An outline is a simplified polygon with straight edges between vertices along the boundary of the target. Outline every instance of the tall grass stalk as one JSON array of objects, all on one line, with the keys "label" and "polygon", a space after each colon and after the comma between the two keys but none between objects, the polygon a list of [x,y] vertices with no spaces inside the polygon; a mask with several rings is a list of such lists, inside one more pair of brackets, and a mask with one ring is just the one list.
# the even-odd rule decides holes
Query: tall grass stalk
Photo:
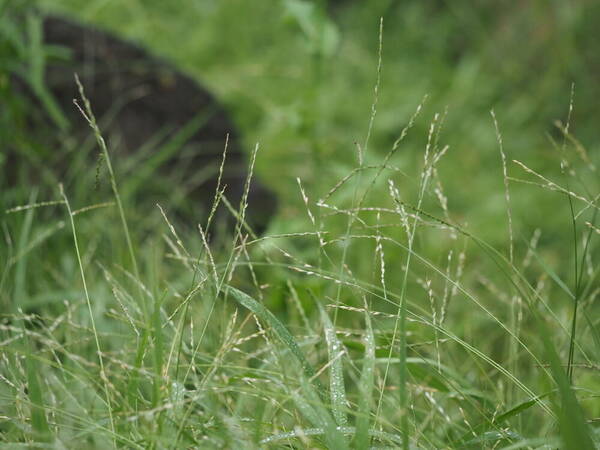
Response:
[{"label": "tall grass stalk", "polygon": [[137,286],[139,299],[144,313],[144,317],[148,319],[148,308],[146,300],[139,283],[141,281],[139,268],[132,241],[126,217],[112,164],[110,155],[107,146],[92,110],[89,100],[85,95],[84,88],[77,74],[75,74],[75,80],[78,87],[79,93],[84,105],[84,110],[74,99],[74,104],[79,110],[93,131],[96,140],[99,146],[108,170],[111,187],[114,196],[125,238],[134,275],[136,279],[135,285]]},{"label": "tall grass stalk", "polygon": [[[362,171],[364,163],[364,156],[368,151],[369,144],[377,112],[377,107],[379,100],[379,93],[381,82],[383,47],[383,18],[381,16],[379,26],[378,58],[375,84],[373,90],[373,99],[367,132],[365,137],[363,146],[357,145],[359,165],[355,183],[355,187],[352,199],[352,213],[349,217],[346,228],[346,239],[339,267],[339,279],[343,278],[345,269],[348,249],[350,245],[349,237],[357,215],[367,195],[370,190],[371,186],[363,193],[362,198],[358,199],[358,193],[361,183]],[[339,305],[341,294],[341,286],[339,284],[336,295],[336,305]],[[337,318],[338,308],[335,308],[333,321],[334,327],[337,323]]]},{"label": "tall grass stalk", "polygon": [[112,409],[113,410],[110,396],[109,381],[105,369],[103,356],[92,305],[89,293],[79,245],[75,223],[71,207],[67,196],[61,183],[59,189],[67,209],[78,264],[85,295],[86,302],[88,310],[98,358],[100,366],[100,375],[103,383],[105,396],[113,440],[113,446],[117,449],[116,432]]}]

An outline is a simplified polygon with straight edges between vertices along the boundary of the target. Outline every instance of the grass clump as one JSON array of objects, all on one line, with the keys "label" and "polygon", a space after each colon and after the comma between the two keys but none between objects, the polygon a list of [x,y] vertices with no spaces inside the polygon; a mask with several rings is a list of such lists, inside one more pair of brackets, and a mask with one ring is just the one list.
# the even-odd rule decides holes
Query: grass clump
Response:
[{"label": "grass clump", "polygon": [[[127,211],[134,206],[74,211],[66,193],[57,204],[35,203],[7,211],[5,237],[19,244],[5,262],[1,299],[12,313],[3,315],[2,401],[5,412],[1,426],[4,444],[110,447],[169,447],[324,446],[328,448],[366,448],[372,446],[444,448],[530,448],[545,445],[592,449],[597,439],[594,418],[596,407],[599,341],[594,315],[598,270],[594,264],[597,206],[593,191],[576,192],[546,178],[545,190],[559,201],[571,201],[578,251],[575,287],[547,262],[538,247],[544,224],[531,240],[510,239],[499,249],[477,237],[477,231],[458,223],[444,201],[439,162],[452,154],[441,143],[442,116],[435,115],[425,140],[424,157],[416,197],[403,193],[407,178],[388,166],[412,127],[408,126],[380,165],[351,172],[315,202],[299,184],[307,211],[308,231],[258,237],[244,224],[245,196],[236,214],[239,221],[229,248],[210,248],[210,227],[182,237],[161,207],[164,226],[142,235],[134,227],[128,240]],[[50,234],[34,215],[43,208],[66,209],[66,223]],[[511,170],[501,165],[497,174],[507,189],[512,189]],[[62,241],[62,252],[44,253],[46,240]],[[110,170],[114,205],[120,202],[114,172]],[[215,197],[216,207],[228,205],[226,190]],[[49,285],[57,286],[46,297],[37,289]],[[108,258],[98,249],[113,240]],[[107,226],[117,215],[123,227]],[[78,264],[80,277],[66,278]],[[70,229],[72,241],[59,238]],[[57,257],[63,265],[47,266]],[[95,124],[88,104],[86,115]],[[109,149],[102,149],[110,165]],[[575,322],[575,311],[585,320]],[[515,228],[508,236],[520,236]]]},{"label": "grass clump", "polygon": [[[381,109],[383,34],[380,30],[376,83],[364,139],[357,145],[354,168],[339,163],[316,184],[293,174],[295,186],[292,224],[282,227],[280,218],[260,237],[245,222],[248,196],[258,145],[240,205],[230,204],[226,187],[218,183],[209,219],[193,228],[170,217],[167,198],[148,218],[135,215],[136,206],[119,195],[119,160],[107,148],[81,86],[82,111],[103,154],[111,189],[100,201],[74,203],[67,190],[32,191],[25,205],[13,203],[4,210],[0,301],[4,309],[0,326],[0,441],[5,447],[174,448],[205,447],[248,448],[308,447],[313,448],[593,448],[598,446],[600,334],[598,330],[598,183],[595,159],[572,134],[571,113],[557,127],[561,138],[554,141],[559,164],[541,172],[537,159],[516,157],[501,114],[493,113],[487,125],[496,137],[489,150],[498,163],[481,174],[448,162],[461,155],[444,142],[452,113],[418,100],[388,147],[372,137]],[[453,191],[445,186],[459,183],[482,218],[473,224],[453,208]],[[212,218],[218,209],[227,210],[237,221],[228,240],[215,232]],[[489,197],[473,190],[467,179],[482,176],[498,190]],[[548,202],[557,218],[546,220]],[[497,222],[492,234],[482,224]]]}]

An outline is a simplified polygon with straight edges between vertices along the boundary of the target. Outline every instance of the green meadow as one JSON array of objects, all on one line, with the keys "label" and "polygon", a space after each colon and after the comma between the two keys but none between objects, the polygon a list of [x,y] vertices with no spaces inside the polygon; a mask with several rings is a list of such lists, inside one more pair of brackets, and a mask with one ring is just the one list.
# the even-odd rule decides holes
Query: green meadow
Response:
[{"label": "green meadow", "polygon": [[[598,129],[600,3],[593,1],[552,1],[238,0],[156,1],[124,0],[0,0],[0,255],[0,447],[5,448],[272,448],[589,449],[600,448],[600,133]],[[42,11],[63,14],[138,43],[205,85],[226,108],[239,130],[251,169],[246,185],[258,180],[277,194],[278,207],[266,230],[255,230],[245,221],[261,199],[231,204],[225,192],[205,200],[232,217],[233,228],[223,232],[210,217],[184,218],[172,212],[169,195],[148,211],[132,200],[147,187],[135,181],[145,162],[103,145],[102,128],[90,128],[85,151],[103,158],[80,158],[68,184],[47,175],[38,183],[8,184],[8,144],[30,159],[37,150],[24,145],[27,119],[40,106],[18,97],[11,75],[37,71],[40,53],[29,22]]]}]

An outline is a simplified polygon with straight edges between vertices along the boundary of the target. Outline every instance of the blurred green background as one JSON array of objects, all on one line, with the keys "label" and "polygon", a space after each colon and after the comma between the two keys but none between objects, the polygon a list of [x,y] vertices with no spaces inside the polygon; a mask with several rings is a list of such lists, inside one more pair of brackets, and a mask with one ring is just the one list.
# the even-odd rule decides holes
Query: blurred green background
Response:
[{"label": "blurred green background", "polygon": [[[242,131],[248,149],[260,142],[258,173],[280,195],[282,208],[277,231],[294,221],[301,203],[295,179],[301,177],[312,198],[320,196],[358,163],[355,142],[363,143],[367,133],[377,73],[380,18],[383,18],[383,61],[376,116],[365,163],[379,163],[425,95],[429,96],[415,130],[391,162],[413,178],[419,171],[429,125],[435,113],[447,114],[439,142],[451,148],[439,168],[451,211],[486,237],[498,242],[498,226],[505,215],[499,152],[490,110],[495,109],[509,161],[514,158],[550,176],[560,176],[560,156],[551,140],[563,141],[555,120],[566,121],[573,83],[574,107],[570,131],[586,147],[593,160],[598,161],[596,108],[600,92],[600,58],[597,50],[600,3],[593,1],[404,1],[382,0],[316,2],[296,0],[243,1],[115,1],[43,0],[41,6],[108,29],[144,45],[200,80],[226,104]],[[516,214],[517,226],[527,237],[541,216],[557,230],[569,221],[567,208],[564,214],[546,214],[556,203],[546,195],[533,195],[531,186],[521,192],[517,184],[513,207],[528,214]],[[510,175],[523,178],[524,172],[509,162]]]}]

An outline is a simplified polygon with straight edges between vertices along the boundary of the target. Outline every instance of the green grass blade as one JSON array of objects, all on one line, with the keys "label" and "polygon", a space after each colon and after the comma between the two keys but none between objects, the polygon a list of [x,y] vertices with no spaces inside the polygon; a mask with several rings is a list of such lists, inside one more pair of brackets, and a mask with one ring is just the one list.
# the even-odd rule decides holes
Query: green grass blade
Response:
[{"label": "green grass blade", "polygon": [[317,303],[320,310],[323,323],[329,359],[330,369],[330,395],[333,414],[336,421],[339,426],[346,426],[348,422],[347,417],[345,412],[348,408],[343,372],[342,356],[344,351],[343,345],[337,337],[334,326],[321,304]]},{"label": "green grass blade", "polygon": [[275,315],[260,303],[245,293],[231,286],[226,286],[227,292],[231,294],[238,303],[251,311],[261,320],[268,324],[279,339],[283,342],[298,361],[307,377],[314,380],[321,391],[322,389],[315,377],[316,372],[304,355],[295,339],[287,329]]},{"label": "green grass blade", "polygon": [[[303,429],[297,428],[293,431],[272,435],[259,441],[262,444],[270,444],[275,442],[292,438],[297,438],[303,436],[318,436],[324,434],[324,430],[321,426],[317,428]],[[369,435],[383,442],[387,442],[391,444],[391,448],[397,448],[398,445],[402,443],[402,437],[396,434],[394,434],[377,430],[369,430]],[[351,435],[356,433],[355,427],[348,426],[350,427],[343,427],[339,430],[345,434]],[[353,446],[354,449],[359,447]]]},{"label": "green grass blade", "polygon": [[40,102],[56,126],[57,126],[63,131],[68,129],[69,123],[52,95],[45,85],[44,79],[46,58],[45,50],[43,44],[43,30],[41,18],[36,14],[29,14],[27,17],[27,33],[29,41],[28,52],[29,62],[27,75],[29,84]]},{"label": "green grass blade", "polygon": [[141,336],[138,339],[137,351],[133,370],[130,371],[127,389],[127,395],[130,407],[136,412],[139,408],[138,404],[140,400],[138,393],[139,386],[141,378],[140,373],[143,363],[144,356],[146,352],[148,343],[148,337],[149,333],[148,329],[144,329]]},{"label": "green grass blade", "polygon": [[543,260],[535,249],[529,248],[532,254],[543,269],[554,282],[570,297],[568,298],[574,299],[575,295],[569,288],[566,284],[554,270],[547,264]]},{"label": "green grass blade", "polygon": [[582,311],[587,324],[590,330],[595,347],[596,358],[600,360],[600,333],[590,317],[585,311]]},{"label": "green grass blade", "polygon": [[[60,185],[60,192],[65,204],[69,218],[76,257],[78,264],[86,302],[96,348],[98,361],[100,366],[100,375],[103,381],[105,397],[108,411],[112,434],[116,437],[115,430],[115,426],[112,409],[110,394],[109,384],[105,369],[99,335],[96,325],[89,291],[82,259],[74,216],[67,196],[62,185]],[[114,447],[118,446],[114,440]]]},{"label": "green grass blade", "polygon": [[42,392],[42,388],[38,376],[40,369],[34,356],[29,353],[26,357],[26,364],[28,395],[31,402],[31,425],[37,440],[47,442],[51,440],[51,431],[46,417]]},{"label": "green grass blade", "polygon": [[[16,313],[19,307],[26,306],[28,299],[25,280],[26,279],[28,256],[26,250],[30,236],[35,209],[29,209],[26,214],[22,224],[17,246],[17,255],[23,255],[23,257],[17,259],[14,274],[14,285],[12,307],[12,312]],[[37,189],[34,189],[30,196],[29,203],[34,204],[37,194]]]},{"label": "green grass blade", "polygon": [[[491,420],[479,424],[466,433],[457,441],[453,442],[453,446],[461,446],[471,442],[472,444],[475,439],[483,440],[483,436],[493,428],[496,428],[495,433],[502,431],[500,425],[512,418],[517,416],[525,411],[538,404],[540,400],[551,395],[554,391],[551,391],[531,399],[522,402],[505,412],[500,414]],[[477,436],[476,437],[472,436],[474,432]]]},{"label": "green grass blade", "polygon": [[136,281],[135,285],[137,286],[139,300],[144,313],[144,317],[148,318],[148,308],[145,297],[138,282],[141,280],[139,267],[134,249],[130,231],[121,198],[107,145],[102,135],[92,110],[90,102],[85,93],[84,88],[76,74],[75,79],[80,96],[84,104],[82,109],[76,101],[75,103],[93,131],[95,138],[104,158],[109,175],[112,190],[117,207],[126,242],[129,255]]},{"label": "green grass blade", "polygon": [[292,391],[292,397],[296,405],[305,418],[315,427],[321,427],[323,431],[323,439],[327,447],[331,449],[345,449],[349,447],[346,439],[341,430],[343,427],[338,426],[336,422],[327,409],[323,406],[318,393],[314,386],[304,375],[300,376],[301,387],[300,391],[296,390]]},{"label": "green grass blade", "polygon": [[595,449],[587,423],[582,409],[571,386],[570,380],[561,366],[559,357],[551,340],[545,337],[551,335],[550,331],[540,317],[537,316],[537,324],[541,332],[542,340],[550,366],[551,373],[557,385],[560,401],[560,405],[555,404],[556,414],[558,418],[562,440],[565,448],[574,449]]},{"label": "green grass blade", "polygon": [[303,370],[301,378],[301,389],[303,394],[301,398],[295,390],[292,395],[297,406],[304,416],[314,425],[324,426],[324,439],[329,448],[343,449],[347,447],[347,442],[336,423],[327,410],[322,405],[320,394],[323,390],[316,377],[316,372],[304,355],[295,339],[277,317],[260,303],[245,293],[231,286],[227,286],[227,292],[231,294],[238,303],[251,311],[261,320],[268,324],[277,337],[284,343],[300,364]]},{"label": "green grass blade", "polygon": [[154,309],[152,317],[153,324],[152,329],[154,345],[154,390],[152,406],[155,408],[159,405],[162,400],[162,392],[166,392],[162,388],[163,362],[163,356],[164,340],[160,312],[163,298],[157,298],[155,301]]},{"label": "green grass blade", "polygon": [[549,392],[544,394],[540,395],[533,399],[530,399],[520,403],[514,407],[503,413],[497,416],[494,420],[494,424],[499,424],[508,420],[511,418],[516,416],[527,410],[538,403],[542,399],[550,395],[553,392]]},{"label": "green grass blade", "polygon": [[375,338],[371,321],[370,312],[365,304],[365,328],[364,343],[365,349],[362,369],[358,387],[359,392],[358,407],[358,412],[356,422],[356,431],[354,445],[355,449],[364,449],[369,448],[370,438],[369,434],[370,416],[370,409],[372,401],[374,383],[375,355]]}]

